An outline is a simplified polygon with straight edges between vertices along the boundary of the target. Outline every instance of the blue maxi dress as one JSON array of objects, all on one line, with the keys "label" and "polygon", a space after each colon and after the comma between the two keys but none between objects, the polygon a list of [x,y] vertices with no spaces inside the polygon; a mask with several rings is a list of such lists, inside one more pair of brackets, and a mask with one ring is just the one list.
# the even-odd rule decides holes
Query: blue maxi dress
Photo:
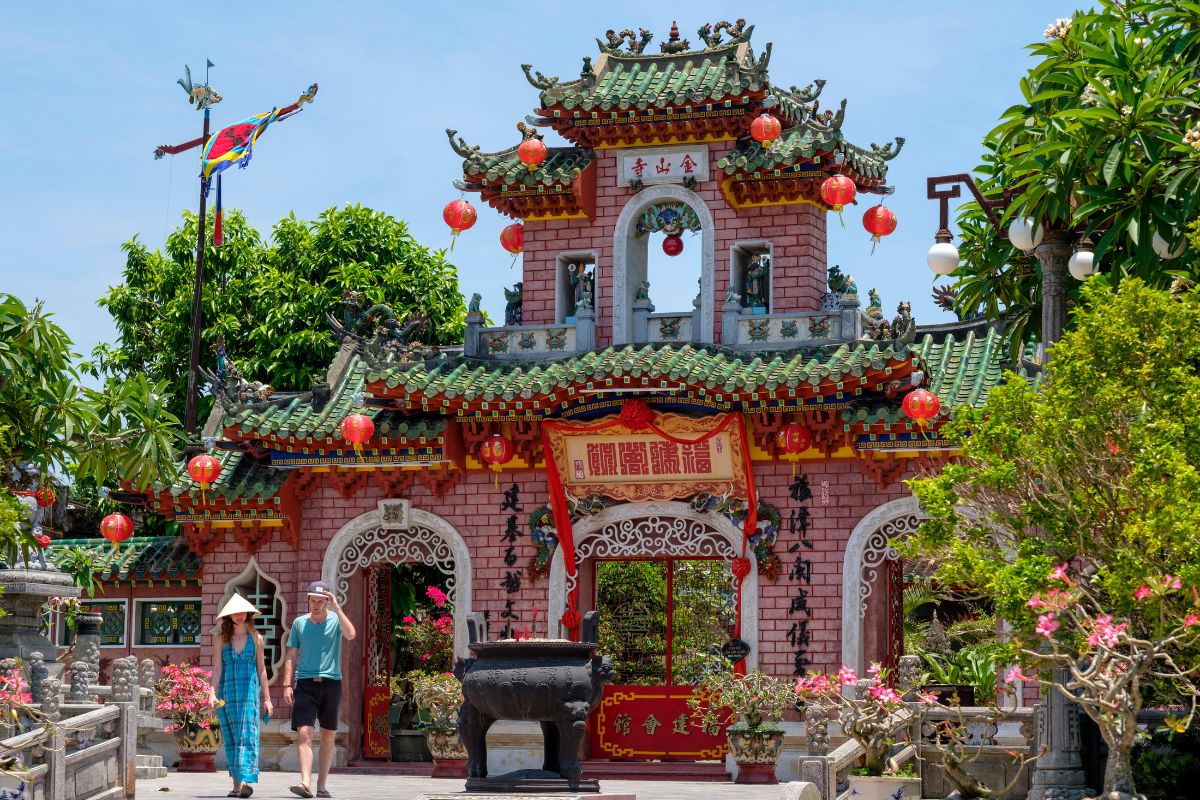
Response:
[{"label": "blue maxi dress", "polygon": [[217,695],[225,703],[217,709],[228,769],[234,780],[247,783],[257,783],[259,772],[259,726],[261,689],[258,675],[254,637],[248,636],[242,652],[238,653],[230,643],[222,648],[222,673]]}]

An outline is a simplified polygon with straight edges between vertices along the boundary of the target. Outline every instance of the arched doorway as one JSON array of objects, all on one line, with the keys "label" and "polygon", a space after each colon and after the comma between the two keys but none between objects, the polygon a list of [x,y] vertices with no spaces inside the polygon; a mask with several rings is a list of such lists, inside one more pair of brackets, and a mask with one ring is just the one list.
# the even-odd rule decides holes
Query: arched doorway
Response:
[{"label": "arched doorway", "polygon": [[[854,528],[846,546],[842,579],[842,662],[862,673],[870,661],[884,661],[902,622],[899,611],[902,607],[903,573],[898,553],[889,544],[891,540],[915,532],[925,517],[916,498],[911,496],[886,503],[869,512]],[[872,630],[867,630],[864,623],[868,618],[878,621]]]},{"label": "arched doorway", "polygon": [[[644,189],[632,197],[622,210],[614,227],[613,242],[613,344],[621,344],[636,341],[634,326],[634,308],[642,281],[647,279],[649,238],[639,227],[643,216],[652,206],[678,204],[685,207],[692,213],[700,232],[700,257],[698,326],[685,339],[713,342],[714,333],[715,241],[715,225],[711,212],[701,197],[693,191],[677,185],[656,185]],[[662,309],[662,311],[689,313],[693,310],[689,307],[678,309]],[[688,279],[688,294],[694,284]]]},{"label": "arched doorway", "polygon": [[329,543],[322,566],[322,579],[332,587],[340,602],[346,603],[364,642],[353,650],[359,653],[363,668],[346,670],[346,696],[363,698],[362,706],[347,703],[352,751],[360,741],[363,757],[387,759],[391,753],[391,690],[387,683],[392,664],[393,625],[388,586],[391,565],[404,564],[426,565],[432,573],[444,576],[442,584],[453,609],[455,655],[467,655],[465,616],[471,611],[471,560],[465,541],[451,524],[435,514],[412,508],[408,500],[384,500],[376,510],[357,517],[344,525]]},{"label": "arched doorway", "polygon": [[[741,554],[743,531],[722,514],[699,512],[682,502],[647,502],[613,506],[580,521],[573,527],[581,611],[606,603],[603,582],[607,579],[641,580],[657,587],[663,601],[651,611],[662,615],[656,622],[663,630],[640,630],[633,611],[625,618],[613,618],[614,604],[602,609],[618,624],[616,634],[627,642],[656,639],[664,644],[659,664],[618,679],[618,683],[609,687],[589,722],[589,745],[592,758],[689,760],[721,758],[726,747],[722,731],[699,731],[690,720],[686,705],[692,689],[684,672],[672,666],[694,655],[695,641],[688,641],[683,652],[671,652],[680,629],[672,625],[673,614],[688,605],[678,590],[702,586],[733,599],[737,592],[728,563]],[[752,568],[742,587],[741,639],[750,645],[745,669],[755,669],[758,659],[758,569]],[[548,603],[552,620],[558,620],[564,608],[564,599],[571,588],[559,550],[551,562]],[[642,597],[625,597],[631,609],[657,603],[653,591]]]}]

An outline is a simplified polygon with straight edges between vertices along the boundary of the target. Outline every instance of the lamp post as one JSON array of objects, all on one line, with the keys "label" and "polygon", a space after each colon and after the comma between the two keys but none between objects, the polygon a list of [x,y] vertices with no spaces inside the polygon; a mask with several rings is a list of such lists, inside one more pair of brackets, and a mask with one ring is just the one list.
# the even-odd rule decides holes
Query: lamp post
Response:
[{"label": "lamp post", "polygon": [[927,178],[927,197],[939,201],[939,228],[935,234],[935,243],[926,257],[930,267],[938,275],[951,274],[959,264],[959,253],[951,242],[953,237],[949,229],[949,200],[961,197],[961,186],[965,185],[979,204],[996,233],[1024,252],[1032,252],[1040,261],[1042,277],[1041,341],[1045,352],[1061,338],[1065,322],[1065,275],[1069,266],[1073,276],[1082,281],[1095,270],[1095,259],[1089,242],[1084,241],[1077,252],[1071,255],[1071,232],[1058,229],[1043,231],[1042,226],[1030,218],[1018,218],[1011,221],[1007,230],[1002,227],[997,212],[1010,206],[1011,198],[1007,190],[1001,200],[986,199],[968,173]]}]

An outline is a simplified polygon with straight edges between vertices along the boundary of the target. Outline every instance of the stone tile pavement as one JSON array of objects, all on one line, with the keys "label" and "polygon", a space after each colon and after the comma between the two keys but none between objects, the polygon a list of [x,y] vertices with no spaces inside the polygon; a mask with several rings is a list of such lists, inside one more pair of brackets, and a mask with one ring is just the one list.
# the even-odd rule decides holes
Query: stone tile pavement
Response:
[{"label": "stone tile pavement", "polygon": [[[782,786],[757,786],[710,782],[626,781],[601,780],[601,791],[606,794],[632,794],[641,800],[780,800]],[[330,775],[328,788],[337,800],[414,800],[424,794],[441,795],[463,793],[464,779],[436,779],[412,776],[383,776],[347,774]],[[225,797],[232,785],[228,773],[188,774],[172,772],[165,778],[137,780],[138,800],[205,800]],[[295,773],[263,772],[253,797],[276,800],[295,797],[286,788],[299,778]],[[483,796],[461,794],[464,800]],[[563,798],[575,795],[558,795]]]}]

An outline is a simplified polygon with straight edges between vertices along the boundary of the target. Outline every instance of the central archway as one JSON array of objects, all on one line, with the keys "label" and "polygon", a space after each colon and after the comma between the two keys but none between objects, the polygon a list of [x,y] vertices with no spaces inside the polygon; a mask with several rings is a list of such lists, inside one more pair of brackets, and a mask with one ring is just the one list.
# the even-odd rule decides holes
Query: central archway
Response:
[{"label": "central archway", "polygon": [[[678,557],[695,556],[717,557],[729,562],[742,553],[743,530],[724,516],[713,512],[699,512],[682,502],[645,502],[614,506],[581,520],[573,526],[577,569],[582,569],[588,558],[607,557],[638,558],[672,556]],[[747,669],[754,670],[758,663],[758,573],[753,551],[748,548],[746,554],[753,564],[742,586],[742,639],[752,646],[746,660]],[[547,607],[557,636],[563,635],[559,621],[564,611],[568,585],[561,548],[557,548],[551,561]]]},{"label": "central archway", "polygon": [[639,237],[636,224],[641,213],[655,203],[667,200],[687,204],[696,214],[701,227],[700,326],[699,336],[692,335],[701,341],[712,342],[714,337],[715,226],[711,211],[699,195],[679,185],[655,185],[641,190],[631,198],[622,210],[614,227],[613,240],[613,344],[629,343],[633,337],[632,315],[633,305],[639,282],[645,278],[647,266],[646,238]]}]

